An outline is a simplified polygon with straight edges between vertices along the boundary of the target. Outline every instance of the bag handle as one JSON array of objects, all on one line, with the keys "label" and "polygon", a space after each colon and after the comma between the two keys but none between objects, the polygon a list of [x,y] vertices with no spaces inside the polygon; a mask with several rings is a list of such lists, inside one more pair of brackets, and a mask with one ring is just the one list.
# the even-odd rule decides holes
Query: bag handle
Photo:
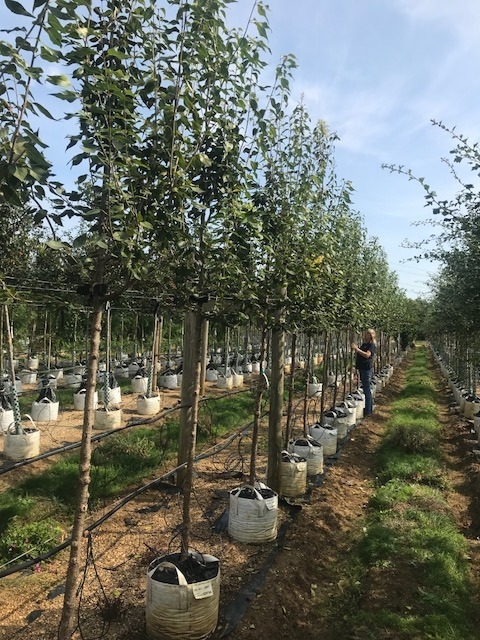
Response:
[{"label": "bag handle", "polygon": [[[244,488],[251,489],[255,494],[258,500],[264,500],[263,496],[261,494],[255,486],[249,484],[245,484],[240,488],[238,488],[238,492],[239,491]],[[237,497],[239,496],[234,496]]]},{"label": "bag handle", "polygon": [[31,422],[34,429],[36,429],[36,423],[35,423],[30,415],[31,414],[24,414],[24,416],[23,417],[27,419]]},{"label": "bag handle", "polygon": [[162,569],[163,568],[174,570],[176,572],[179,586],[187,586],[188,584],[186,579],[184,575],[176,565],[167,561],[165,561],[158,564],[155,568],[155,570],[158,568]]}]

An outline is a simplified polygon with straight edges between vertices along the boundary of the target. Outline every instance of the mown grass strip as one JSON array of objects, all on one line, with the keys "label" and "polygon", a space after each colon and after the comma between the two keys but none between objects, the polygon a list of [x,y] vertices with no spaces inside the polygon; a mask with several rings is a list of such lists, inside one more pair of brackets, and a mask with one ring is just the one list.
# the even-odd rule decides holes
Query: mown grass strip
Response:
[{"label": "mown grass strip", "polygon": [[466,541],[458,530],[445,498],[447,487],[442,456],[439,445],[440,425],[438,421],[437,394],[430,370],[427,347],[417,347],[413,352],[411,365],[406,372],[406,384],[393,405],[385,436],[376,456],[376,469],[379,486],[369,503],[362,536],[357,538],[350,566],[349,594],[345,601],[349,605],[336,612],[332,624],[338,637],[366,640],[394,639],[399,640],[473,640],[479,636],[474,624],[473,606],[469,593],[469,579]]}]

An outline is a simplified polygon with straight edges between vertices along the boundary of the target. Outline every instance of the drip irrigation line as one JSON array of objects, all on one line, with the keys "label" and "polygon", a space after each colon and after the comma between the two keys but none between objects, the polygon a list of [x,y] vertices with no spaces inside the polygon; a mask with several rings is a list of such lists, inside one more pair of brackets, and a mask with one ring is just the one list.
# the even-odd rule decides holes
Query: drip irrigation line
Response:
[{"label": "drip irrigation line", "polygon": [[[154,423],[183,408],[191,408],[190,404],[179,404],[174,407],[162,410],[161,412],[150,418],[146,418],[142,420],[134,419],[124,426],[99,433],[91,438],[92,443],[100,441],[104,438],[131,428],[137,426],[141,426]],[[37,456],[16,462],[6,467],[0,467],[0,476],[11,471],[59,454],[74,450],[81,446],[81,440],[40,454]],[[241,393],[245,393],[251,390],[250,388],[217,396],[212,396],[200,398],[198,402],[206,402]]]},{"label": "drip irrigation line", "polygon": [[[87,537],[94,530],[102,524],[118,511],[132,500],[143,493],[154,487],[158,484],[167,480],[179,470],[185,468],[188,463],[183,463],[147,484],[140,487],[126,496],[110,510],[99,519],[84,529],[84,536]],[[52,557],[64,549],[70,546],[72,539],[71,536],[61,544],[48,552],[14,567],[0,571],[0,579],[25,570],[30,568],[35,565]],[[194,463],[208,458],[228,448],[233,441],[253,427],[253,421],[234,433],[221,443],[215,445],[195,457]],[[264,418],[268,413],[267,411],[260,417]]]},{"label": "drip irrigation line", "polygon": [[[134,420],[126,425],[115,429],[111,429],[100,433],[91,437],[91,442],[97,442],[110,435],[121,432],[132,427],[152,423],[163,418],[176,411],[184,407],[186,405],[178,405],[178,406],[165,410],[151,418],[147,418],[144,420]],[[43,453],[31,458],[17,462],[7,467],[0,467],[0,476],[15,469],[19,468],[52,456],[79,448],[81,445],[81,440]]]},{"label": "drip irrigation line", "polygon": [[[185,468],[188,463],[184,462],[146,485],[140,487],[130,494],[126,496],[109,511],[98,520],[90,525],[84,530],[87,532],[91,532],[124,506],[133,499],[158,484],[168,479],[180,470]],[[234,433],[221,443],[214,445],[202,453],[194,457],[194,463],[208,458],[220,452],[229,447],[232,442],[247,431],[253,427],[253,421]],[[268,412],[262,415],[263,419]],[[2,577],[0,573],[0,578]]]}]

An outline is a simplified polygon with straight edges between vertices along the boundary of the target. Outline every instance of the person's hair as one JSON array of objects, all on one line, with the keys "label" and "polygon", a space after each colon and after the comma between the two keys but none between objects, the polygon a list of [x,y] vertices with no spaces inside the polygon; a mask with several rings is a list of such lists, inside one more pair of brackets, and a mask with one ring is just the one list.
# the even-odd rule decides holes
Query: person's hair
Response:
[{"label": "person's hair", "polygon": [[366,328],[366,332],[370,334],[372,342],[375,344],[376,344],[376,333],[374,329],[369,329],[371,328],[367,329]]}]

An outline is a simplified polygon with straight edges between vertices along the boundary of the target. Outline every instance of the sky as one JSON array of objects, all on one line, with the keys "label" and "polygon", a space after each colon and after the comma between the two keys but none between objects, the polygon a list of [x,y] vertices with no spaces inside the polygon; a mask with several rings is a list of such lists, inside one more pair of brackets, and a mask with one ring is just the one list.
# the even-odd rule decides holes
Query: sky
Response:
[{"label": "sky", "polygon": [[[418,252],[401,246],[405,240],[420,241],[439,229],[426,223],[434,216],[425,205],[424,192],[420,185],[404,176],[382,169],[382,164],[402,165],[427,182],[443,199],[453,196],[459,189],[442,158],[448,157],[454,144],[447,132],[432,124],[432,120],[439,121],[465,135],[472,142],[480,141],[480,1],[474,0],[269,0],[270,44],[273,68],[282,55],[293,53],[298,63],[292,86],[292,101],[299,102],[302,98],[313,121],[323,119],[339,137],[335,154],[338,175],[352,182],[355,189],[353,207],[362,215],[369,234],[378,238],[387,255],[391,269],[397,273],[400,287],[412,298],[424,297],[429,293],[428,281],[437,270],[437,265],[428,261],[411,261]],[[254,0],[239,0],[230,10],[230,19],[239,26],[247,23]]]},{"label": "sky", "polygon": [[[354,183],[353,208],[361,214],[370,236],[377,237],[387,256],[391,270],[397,273],[400,287],[412,298],[428,296],[428,282],[438,265],[413,259],[418,252],[403,246],[406,240],[417,243],[438,230],[427,223],[434,215],[425,205],[424,192],[420,185],[406,177],[382,168],[382,164],[403,165],[431,185],[442,199],[451,198],[459,189],[442,158],[448,157],[454,145],[449,135],[430,121],[439,121],[465,135],[471,142],[480,141],[480,73],[480,0],[266,0],[269,5],[271,72],[284,54],[294,54],[298,63],[291,86],[292,106],[303,100],[313,122],[321,118],[338,137],[335,153],[337,176]],[[256,0],[238,0],[230,5],[228,15],[232,27],[245,28]],[[49,141],[60,164],[65,156],[66,139],[55,126]],[[18,23],[19,19],[7,10],[3,1],[0,5],[0,29]],[[34,0],[23,0],[28,10]]]}]

